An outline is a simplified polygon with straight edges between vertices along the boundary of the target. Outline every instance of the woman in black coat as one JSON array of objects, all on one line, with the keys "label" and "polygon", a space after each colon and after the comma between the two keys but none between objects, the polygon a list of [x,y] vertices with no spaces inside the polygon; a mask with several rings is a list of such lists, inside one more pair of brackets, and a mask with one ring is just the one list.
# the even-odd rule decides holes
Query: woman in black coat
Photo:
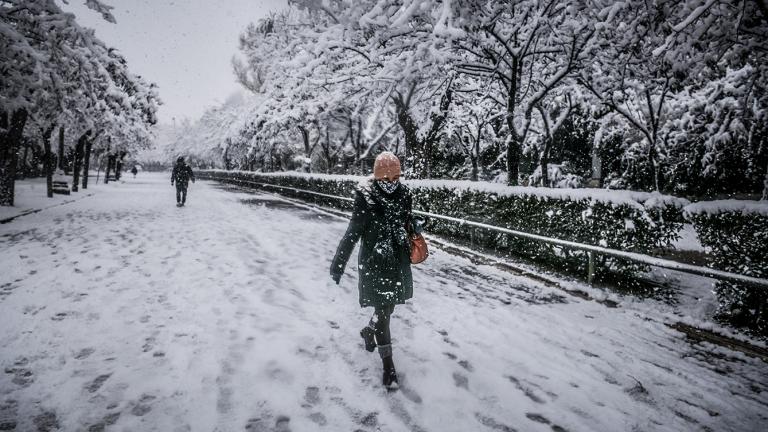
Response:
[{"label": "woman in black coat", "polygon": [[374,178],[357,189],[352,218],[347,230],[338,247],[330,269],[331,277],[338,283],[357,241],[362,240],[358,258],[359,288],[359,302],[362,307],[374,307],[374,313],[369,323],[360,333],[368,351],[373,352],[377,345],[383,365],[383,384],[388,388],[397,388],[398,380],[393,361],[390,331],[390,317],[396,304],[402,304],[413,296],[410,256],[410,243],[407,230],[412,224],[412,199],[409,191],[400,181],[400,162],[392,152],[384,152],[377,157],[374,166]]}]

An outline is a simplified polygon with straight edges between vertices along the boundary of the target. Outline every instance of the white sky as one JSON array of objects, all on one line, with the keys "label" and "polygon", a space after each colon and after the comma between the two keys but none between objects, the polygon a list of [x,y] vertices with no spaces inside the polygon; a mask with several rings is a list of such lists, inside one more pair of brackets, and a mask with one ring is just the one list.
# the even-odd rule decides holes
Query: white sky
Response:
[{"label": "white sky", "polygon": [[285,7],[287,0],[105,0],[113,9],[117,24],[108,23],[98,14],[86,8],[83,0],[69,0],[69,5],[60,4],[64,10],[75,13],[80,24],[95,29],[97,37],[117,49],[126,57],[131,71],[158,85],[163,104],[157,114],[161,123],[172,124],[174,117],[177,122],[186,117],[193,119],[199,118],[205,108],[222,102],[232,93],[242,88],[235,82],[230,59],[238,52],[238,35],[248,24],[268,15],[272,11]]}]

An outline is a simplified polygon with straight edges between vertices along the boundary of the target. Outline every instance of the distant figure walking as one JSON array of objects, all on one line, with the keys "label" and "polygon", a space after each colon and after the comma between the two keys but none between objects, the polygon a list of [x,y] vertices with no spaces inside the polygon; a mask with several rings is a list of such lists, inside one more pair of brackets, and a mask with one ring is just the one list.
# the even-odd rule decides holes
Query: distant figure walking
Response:
[{"label": "distant figure walking", "polygon": [[396,304],[402,304],[413,295],[410,251],[409,230],[413,228],[412,197],[408,188],[399,182],[401,168],[397,156],[390,152],[384,152],[377,157],[374,164],[374,178],[357,189],[352,217],[347,230],[340,242],[330,268],[331,277],[338,284],[357,241],[362,238],[358,257],[359,283],[359,302],[361,307],[374,307],[374,313],[368,325],[360,331],[366,350],[373,352],[377,345],[383,365],[383,385],[389,389],[397,389],[398,379],[394,364],[390,331],[390,318]]},{"label": "distant figure walking", "polygon": [[183,157],[179,157],[173,169],[171,180],[171,185],[176,185],[176,191],[177,207],[180,207],[184,205],[186,200],[188,184],[190,179],[194,184],[195,180],[191,167],[186,164]]},{"label": "distant figure walking", "polygon": [[138,172],[138,170],[136,166],[133,166],[132,170],[131,168],[131,172],[133,175],[134,179],[135,179]]}]

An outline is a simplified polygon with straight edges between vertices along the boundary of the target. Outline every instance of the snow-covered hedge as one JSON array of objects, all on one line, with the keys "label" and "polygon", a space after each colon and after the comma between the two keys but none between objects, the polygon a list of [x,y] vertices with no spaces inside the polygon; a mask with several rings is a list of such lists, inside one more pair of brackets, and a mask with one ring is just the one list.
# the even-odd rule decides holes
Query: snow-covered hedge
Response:
[{"label": "snow-covered hedge", "polygon": [[[666,247],[677,238],[683,222],[681,209],[690,202],[683,199],[651,193],[594,189],[558,189],[527,187],[512,187],[500,184],[480,182],[440,180],[411,180],[405,182],[413,192],[415,209],[476,221],[556,238],[649,254],[659,248]],[[426,227],[429,231],[494,249],[584,272],[588,261],[585,253],[521,239],[502,234],[432,219]],[[354,189],[365,177],[298,173],[258,173],[243,171],[210,170],[201,172],[199,176],[230,182],[260,182],[347,197],[353,196]],[[638,266],[611,258],[599,257],[598,271],[608,269],[625,273],[639,270]],[[299,194],[304,199],[331,206],[348,209],[351,204],[337,200],[305,194]],[[288,189],[282,193],[295,194]]]},{"label": "snow-covered hedge", "polygon": [[[693,223],[701,244],[711,250],[713,266],[723,270],[760,278],[768,278],[768,201],[722,200],[695,203],[684,207],[685,216]],[[768,289],[745,286],[730,282],[718,282],[716,292],[720,305],[720,315],[736,325],[750,327],[768,336]]]},{"label": "snow-covered hedge", "polygon": [[[676,240],[683,221],[680,210],[688,201],[672,197],[654,194],[596,189],[559,189],[528,187],[511,187],[499,184],[458,181],[421,180],[408,182],[414,194],[416,206],[440,214],[477,221],[544,236],[617,249],[650,254]],[[478,230],[435,220],[430,227],[433,231],[459,238],[470,238],[473,242],[501,251],[568,268],[574,271],[586,272],[588,260],[585,252],[564,249],[555,246],[482,230]],[[640,266],[608,257],[599,257],[598,271],[610,270],[625,273],[633,273],[640,270]]]}]

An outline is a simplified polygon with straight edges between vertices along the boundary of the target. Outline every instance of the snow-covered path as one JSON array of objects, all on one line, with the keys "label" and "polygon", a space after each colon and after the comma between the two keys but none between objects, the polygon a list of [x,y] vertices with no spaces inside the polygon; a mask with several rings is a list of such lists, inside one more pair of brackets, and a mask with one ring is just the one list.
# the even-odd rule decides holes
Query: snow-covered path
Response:
[{"label": "snow-covered path", "polygon": [[357,332],[367,322],[369,311],[358,308],[354,266],[349,267],[339,287],[328,276],[329,262],[346,222],[299,207],[269,195],[234,192],[201,180],[190,187],[188,206],[177,209],[167,176],[143,174],[110,187],[112,191],[22,217],[0,229],[0,430],[127,431],[603,431],[759,431],[768,426],[768,364],[717,347],[692,345],[682,335],[633,308],[610,309],[599,303],[572,297],[537,282],[437,250],[424,265],[414,266],[415,296],[411,303],[396,309],[392,325],[395,359],[403,384],[402,391],[387,393],[380,386],[380,359],[364,350]]}]

